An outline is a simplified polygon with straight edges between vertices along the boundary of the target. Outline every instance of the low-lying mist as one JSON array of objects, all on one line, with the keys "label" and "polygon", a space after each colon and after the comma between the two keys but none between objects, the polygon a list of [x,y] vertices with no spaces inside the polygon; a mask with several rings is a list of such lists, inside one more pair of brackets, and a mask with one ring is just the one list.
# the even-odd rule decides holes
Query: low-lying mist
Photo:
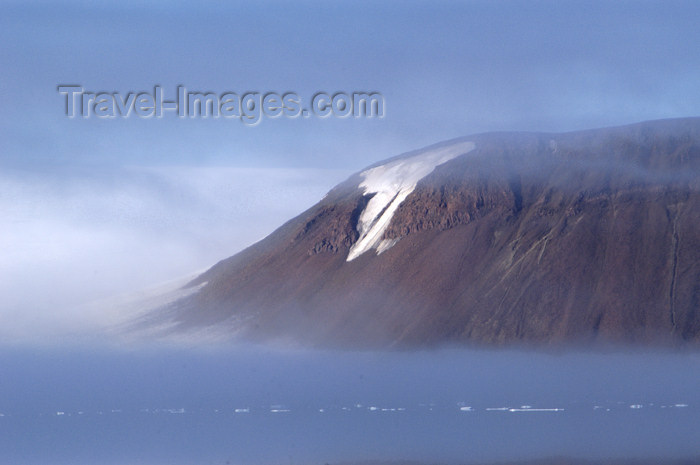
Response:
[{"label": "low-lying mist", "polygon": [[120,317],[90,305],[94,300],[119,299],[155,285],[201,272],[219,260],[240,250],[268,234],[282,223],[314,203],[336,182],[347,175],[342,171],[307,169],[262,169],[219,166],[133,166],[125,167],[66,169],[61,172],[40,173],[6,170],[0,176],[0,210],[4,216],[0,234],[0,341],[44,341],[48,338],[60,341],[113,323]]},{"label": "low-lying mist", "polygon": [[698,422],[700,418],[700,355],[693,353],[618,350],[606,353],[563,352],[558,354],[516,350],[451,349],[395,352],[301,350],[245,345],[220,345],[196,348],[156,345],[120,348],[101,345],[44,348],[7,346],[0,350],[0,447],[11,463],[130,463],[215,464],[320,463],[369,460],[414,460],[427,463],[471,463],[562,456],[584,459],[659,457],[668,459],[697,456]]}]

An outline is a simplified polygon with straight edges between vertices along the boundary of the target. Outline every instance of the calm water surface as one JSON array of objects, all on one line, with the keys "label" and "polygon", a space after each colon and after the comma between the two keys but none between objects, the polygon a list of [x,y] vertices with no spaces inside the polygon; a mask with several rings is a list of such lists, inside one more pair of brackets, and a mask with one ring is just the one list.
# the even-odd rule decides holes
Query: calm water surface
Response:
[{"label": "calm water surface", "polygon": [[230,346],[205,349],[150,347],[136,350],[93,347],[44,349],[7,347],[0,350],[0,464],[106,464],[110,465],[281,464],[317,464],[359,460],[409,460],[449,463],[469,463],[560,456],[588,459],[650,457],[672,458],[700,456],[700,355],[684,353],[571,353],[555,355],[522,351],[448,350],[392,353],[382,352],[286,351],[252,347]]}]

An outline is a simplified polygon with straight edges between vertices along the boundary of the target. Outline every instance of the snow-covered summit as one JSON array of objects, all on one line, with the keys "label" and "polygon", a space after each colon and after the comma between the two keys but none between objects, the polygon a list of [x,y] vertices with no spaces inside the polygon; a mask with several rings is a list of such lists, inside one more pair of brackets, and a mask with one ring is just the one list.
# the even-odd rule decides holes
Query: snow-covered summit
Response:
[{"label": "snow-covered summit", "polygon": [[459,142],[452,145],[428,150],[410,157],[397,160],[367,170],[359,174],[365,179],[360,183],[359,188],[364,189],[363,195],[375,194],[360,215],[358,225],[359,238],[349,251],[347,261],[351,261],[367,251],[374,249],[380,254],[395,244],[396,240],[382,239],[383,233],[389,225],[394,214],[399,206],[416,187],[418,182],[433,171],[435,167],[474,149],[476,145],[472,142]]}]

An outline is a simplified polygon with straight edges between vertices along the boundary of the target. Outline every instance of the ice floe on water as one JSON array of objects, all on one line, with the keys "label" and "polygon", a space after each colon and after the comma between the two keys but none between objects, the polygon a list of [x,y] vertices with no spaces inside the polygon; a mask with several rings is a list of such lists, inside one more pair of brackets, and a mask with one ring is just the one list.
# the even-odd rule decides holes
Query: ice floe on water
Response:
[{"label": "ice floe on water", "polygon": [[274,405],[270,406],[269,411],[271,413],[290,413],[291,411],[292,410],[282,405]]},{"label": "ice floe on water", "polygon": [[[543,408],[541,407],[537,408],[530,405],[522,405],[519,407],[489,407],[484,409],[485,411],[490,412],[507,412],[511,413],[528,412],[561,412],[565,411],[565,408],[559,407],[551,407]],[[473,409],[469,411],[473,411]]]},{"label": "ice floe on water", "polygon": [[[205,415],[213,413],[220,415],[256,415],[268,413],[281,414],[315,413],[320,414],[397,414],[407,412],[412,414],[423,412],[431,415],[442,414],[452,411],[479,414],[528,413],[548,413],[594,411],[598,412],[655,411],[662,409],[691,409],[688,403],[628,403],[622,402],[585,404],[578,402],[568,403],[564,405],[533,405],[525,404],[509,406],[495,406],[489,407],[469,405],[463,401],[456,404],[429,404],[421,403],[403,406],[362,403],[347,405],[323,405],[300,407],[279,404],[232,408],[220,407],[205,409],[187,409],[183,407],[159,408],[144,408],[133,410],[117,408],[97,411],[81,410],[70,411],[64,410],[54,410],[47,415],[58,417],[101,415],[122,415],[141,414],[156,415],[160,414],[177,415]],[[0,417],[9,416],[5,413],[0,413]]]},{"label": "ice floe on water", "polygon": [[529,407],[525,408],[511,408],[507,411],[512,412],[561,412],[565,410],[564,408],[536,408]]}]

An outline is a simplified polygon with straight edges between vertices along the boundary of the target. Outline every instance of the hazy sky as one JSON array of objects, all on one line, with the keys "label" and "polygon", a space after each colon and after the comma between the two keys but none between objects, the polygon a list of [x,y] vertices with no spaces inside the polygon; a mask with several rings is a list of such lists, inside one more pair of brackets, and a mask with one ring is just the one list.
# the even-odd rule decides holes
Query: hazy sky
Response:
[{"label": "hazy sky", "polygon": [[[4,5],[0,21],[3,152],[3,163],[50,170],[47,165],[125,163],[145,164],[208,163],[262,166],[340,167],[355,170],[384,157],[450,138],[489,130],[527,130],[560,131],[670,117],[695,115],[700,98],[700,31],[697,27],[700,7],[696,2],[651,1],[519,2],[325,2],[251,2],[247,5],[224,2],[102,1],[16,2]],[[79,84],[92,91],[148,91],[157,83],[172,95],[177,84],[204,91],[295,91],[301,93],[366,90],[382,92],[386,100],[385,120],[265,120],[254,129],[230,120],[179,120],[175,117],[147,120],[70,120],[62,116],[63,100],[56,90],[57,84]]]},{"label": "hazy sky", "polygon": [[[201,269],[262,237],[291,216],[310,206],[345,176],[375,161],[450,138],[491,130],[564,131],[662,118],[698,115],[700,73],[700,6],[697,2],[641,1],[334,2],[228,2],[104,1],[17,1],[0,2],[0,216],[0,294],[0,338],[33,331],[42,321],[48,332],[74,304],[140,287]],[[87,90],[125,93],[147,91],[160,84],[169,98],[180,83],[191,90],[220,92],[295,92],[307,99],[316,92],[378,91],[386,98],[384,119],[265,118],[255,127],[231,120],[161,118],[69,119],[64,114],[64,98],[56,91],[59,84],[78,84]]]}]

